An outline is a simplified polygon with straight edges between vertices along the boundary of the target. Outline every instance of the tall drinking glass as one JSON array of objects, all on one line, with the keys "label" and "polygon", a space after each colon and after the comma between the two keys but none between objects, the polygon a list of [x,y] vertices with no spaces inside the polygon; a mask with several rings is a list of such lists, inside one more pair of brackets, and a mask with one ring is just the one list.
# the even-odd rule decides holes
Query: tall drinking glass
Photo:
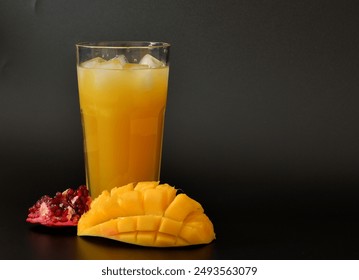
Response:
[{"label": "tall drinking glass", "polygon": [[87,42],[77,44],[77,71],[80,107],[82,119],[87,184],[93,197],[97,197],[102,191],[121,186],[131,182],[159,180],[162,148],[162,142],[167,93],[169,70],[169,56],[170,44],[160,42],[130,42]]}]

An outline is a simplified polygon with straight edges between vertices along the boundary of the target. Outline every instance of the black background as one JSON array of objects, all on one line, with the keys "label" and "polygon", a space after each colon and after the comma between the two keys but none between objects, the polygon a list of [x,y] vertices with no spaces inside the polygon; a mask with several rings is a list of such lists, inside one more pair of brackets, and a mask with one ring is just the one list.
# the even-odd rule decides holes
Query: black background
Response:
[{"label": "black background", "polygon": [[[200,0],[194,1],[67,0],[0,0],[0,172],[1,188],[0,259],[128,258],[133,259],[149,258],[252,259],[355,259],[359,258],[358,225],[359,175],[359,133],[358,128],[359,82],[359,22],[357,1],[252,1],[248,0],[228,1]],[[84,166],[75,63],[75,42],[96,40],[141,40],[171,42],[171,65],[164,140],[161,180],[182,189],[202,204],[215,225],[218,240],[207,246],[169,250],[146,249],[105,240],[76,238],[74,230],[51,230],[25,224],[27,210],[42,194],[49,194],[85,183]]]}]

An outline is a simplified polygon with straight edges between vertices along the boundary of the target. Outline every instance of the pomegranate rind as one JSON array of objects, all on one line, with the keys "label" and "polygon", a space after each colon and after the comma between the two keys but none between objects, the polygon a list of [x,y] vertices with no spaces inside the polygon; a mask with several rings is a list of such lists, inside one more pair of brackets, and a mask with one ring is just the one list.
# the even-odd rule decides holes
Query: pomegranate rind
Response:
[{"label": "pomegranate rind", "polygon": [[51,227],[76,227],[77,225],[77,223],[72,222],[74,221],[61,222],[57,222],[45,221],[43,219],[37,218],[27,218],[26,221],[27,222],[34,224],[40,224],[44,226]]},{"label": "pomegranate rind", "polygon": [[89,210],[92,200],[89,194],[88,188],[83,185],[75,190],[70,188],[61,193],[60,191],[53,197],[45,195],[40,198],[33,206],[28,209],[28,215],[25,221],[34,224],[39,224],[50,227],[61,227],[76,226],[81,216]]}]

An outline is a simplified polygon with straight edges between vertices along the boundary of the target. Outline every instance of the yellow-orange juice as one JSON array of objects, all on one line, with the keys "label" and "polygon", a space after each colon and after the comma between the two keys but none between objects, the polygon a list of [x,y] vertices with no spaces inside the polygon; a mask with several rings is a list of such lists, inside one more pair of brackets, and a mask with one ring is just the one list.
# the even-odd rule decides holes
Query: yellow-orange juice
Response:
[{"label": "yellow-orange juice", "polygon": [[83,126],[87,184],[93,197],[97,197],[104,189],[110,189],[132,182],[155,180],[159,180],[159,176],[164,117],[167,93],[168,75],[169,70],[167,66],[152,68],[146,65],[126,63],[122,64],[117,58],[108,61],[101,58],[96,58],[81,64],[77,66],[80,104]]}]

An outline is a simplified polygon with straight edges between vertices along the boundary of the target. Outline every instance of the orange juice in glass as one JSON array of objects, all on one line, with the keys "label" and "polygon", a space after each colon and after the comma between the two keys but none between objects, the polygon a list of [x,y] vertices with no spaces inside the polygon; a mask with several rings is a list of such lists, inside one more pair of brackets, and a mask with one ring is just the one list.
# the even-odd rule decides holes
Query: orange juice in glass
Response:
[{"label": "orange juice in glass", "polygon": [[131,182],[159,180],[161,159],[164,119],[166,104],[169,69],[169,44],[157,42],[101,42],[97,43],[77,43],[77,66],[78,84],[84,143],[86,174],[86,180],[92,196],[97,197],[103,190],[107,190],[124,185]]}]

